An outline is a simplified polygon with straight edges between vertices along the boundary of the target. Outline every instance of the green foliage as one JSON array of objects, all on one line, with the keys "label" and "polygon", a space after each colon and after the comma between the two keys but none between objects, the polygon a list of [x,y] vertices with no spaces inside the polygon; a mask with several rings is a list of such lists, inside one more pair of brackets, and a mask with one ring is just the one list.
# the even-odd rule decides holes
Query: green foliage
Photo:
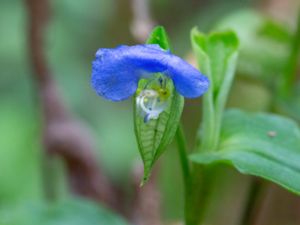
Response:
[{"label": "green foliage", "polygon": [[[19,225],[104,224],[126,224],[123,220],[90,202],[75,200],[51,204],[28,204],[33,201],[40,201],[43,197],[41,136],[41,119],[37,112],[40,108],[32,84],[30,73],[31,66],[27,54],[29,50],[23,35],[27,32],[26,8],[23,2],[5,0],[0,2],[0,25],[2,34],[0,45],[2,59],[0,63],[1,70],[0,143],[0,225]],[[113,46],[123,43],[134,44],[128,28],[130,20],[129,6],[119,1],[120,5],[105,0],[77,1],[62,1],[56,0],[51,3],[51,16],[48,27],[44,34],[46,51],[53,74],[59,86],[61,97],[76,117],[80,117],[91,126],[95,134],[98,148],[97,157],[108,176],[123,185],[122,190],[132,180],[127,176],[137,155],[133,134],[127,131],[132,129],[130,102],[115,104],[100,100],[91,90],[88,82],[90,70],[90,62],[97,48],[101,46]],[[189,46],[186,40],[188,29],[195,24],[207,31],[214,22],[231,10],[235,13],[221,20],[216,28],[222,30],[229,28],[236,32],[240,42],[239,60],[237,66],[238,73],[245,76],[240,78],[244,84],[239,83],[234,94],[235,106],[251,109],[269,110],[275,94],[261,93],[266,84],[272,84],[285,70],[293,37],[288,27],[271,20],[260,13],[248,10],[237,11],[237,6],[244,7],[253,3],[237,0],[209,2],[202,9],[190,5],[194,10],[178,7],[186,2],[173,4],[171,0],[158,0],[160,8],[154,7],[154,18],[164,22],[173,33],[172,39],[177,52],[186,53]],[[287,187],[294,192],[299,193],[299,158],[297,149],[300,145],[296,138],[299,128],[291,121],[280,117],[263,114],[248,114],[236,111],[225,112],[220,140],[215,142],[216,152],[199,154],[192,156],[202,163],[223,163],[232,165],[244,173],[251,174],[269,179]],[[164,138],[156,136],[153,142],[161,146],[160,150],[152,149],[158,157],[149,159],[153,165],[161,153],[166,154],[160,173],[163,184],[163,211],[169,211],[168,217],[177,218],[182,215],[181,204],[181,186],[176,151],[163,152],[173,137],[169,130],[175,131],[181,112],[183,103],[181,96],[177,95],[178,101],[168,112],[175,111],[173,124],[166,122],[164,112],[158,126],[170,127]],[[218,140],[212,134],[218,137],[218,128],[221,124],[222,113],[217,113],[216,106],[222,112],[227,96],[221,94],[223,79],[220,75],[213,82],[213,91],[204,95],[212,99],[210,103],[205,99],[205,120],[202,128],[202,141]],[[211,204],[213,209],[212,217],[222,220],[223,216],[230,217],[227,212],[222,211],[222,215],[216,217],[217,205],[232,209],[237,199],[236,191],[239,187],[232,183],[232,176],[223,171],[226,176],[222,176],[225,185],[218,183],[214,188],[224,196]],[[226,54],[235,51],[234,44],[211,43],[211,53],[207,54],[208,36],[204,34],[203,51],[201,37],[193,43],[209,57],[219,58],[210,65],[215,74],[224,72]],[[300,86],[294,88],[289,84],[285,87],[293,92],[289,98],[276,100],[276,112],[300,120]],[[170,49],[167,36],[163,28],[158,26],[151,35],[147,43],[157,43],[165,49]],[[194,129],[187,124],[195,123],[195,109],[184,120],[188,133],[188,139],[192,140]],[[204,201],[200,201],[193,207],[198,217]],[[207,189],[212,189],[205,178],[197,177]],[[164,10],[183,12],[175,18]],[[198,58],[201,70],[207,76],[203,65],[205,60]],[[230,197],[223,192],[229,185],[232,189]],[[265,83],[247,78],[264,78]],[[245,206],[241,204],[234,213],[240,212]],[[287,225],[276,214],[273,218]],[[197,185],[192,185],[191,189],[201,189]],[[250,101],[260,105],[252,107]],[[246,185],[240,189],[248,192]],[[153,132],[156,125],[150,124]],[[215,174],[209,174],[209,178],[214,178]],[[194,109],[200,107],[193,103]],[[229,88],[222,88],[227,93]],[[223,103],[218,105],[217,99]],[[29,203],[21,206],[21,202]],[[18,208],[10,207],[17,204]],[[152,164],[148,169],[150,174]],[[176,110],[177,103],[180,110]],[[211,117],[206,116],[211,112]]]},{"label": "green foliage", "polygon": [[[171,80],[167,83],[172,93],[168,100],[168,107],[160,114],[159,118],[155,120],[151,120],[147,123],[144,122],[144,119],[136,109],[136,105],[134,105],[134,120],[135,132],[140,153],[143,160],[144,166],[144,176],[142,184],[148,180],[152,168],[154,163],[165,150],[170,143],[173,139],[179,124],[180,119],[184,103],[184,98],[177,93]],[[162,49],[169,50],[169,45],[167,35],[165,31],[162,27],[156,27],[151,34],[147,42],[149,44],[159,44]],[[143,82],[140,82],[139,87],[143,89]]]},{"label": "green foliage", "polygon": [[148,44],[159,44],[162,49],[169,50],[170,48],[169,39],[165,30],[162,26],[158,26],[153,29],[146,42]]},{"label": "green foliage", "polygon": [[289,49],[288,49],[291,38],[291,32],[287,27],[268,18],[253,10],[241,10],[235,12],[224,18],[219,22],[216,28],[221,30],[226,29],[233,29],[237,34],[240,40],[240,55],[237,69],[240,74],[246,75],[251,77],[262,78],[270,83],[270,82],[274,82],[274,76],[280,75],[284,68]]},{"label": "green foliage", "polygon": [[206,150],[212,150],[217,146],[222,115],[231,85],[233,80],[237,58],[239,42],[234,32],[230,31],[220,32],[214,32],[208,35],[203,34],[196,29],[193,29],[191,35],[193,48],[196,55],[200,70],[204,74],[210,79],[210,89],[204,96],[204,110],[202,140],[202,149]]},{"label": "green foliage", "polygon": [[282,78],[278,86],[277,95],[281,98],[287,99],[289,97],[293,94],[293,88],[298,79],[297,80],[297,75],[300,58],[300,9],[299,12],[296,29],[294,34],[293,34],[291,42],[290,40],[289,51],[289,55],[286,61],[285,67]]},{"label": "green foliage", "polygon": [[290,117],[300,122],[300,84],[296,84],[294,89],[291,88],[291,92],[292,94],[286,98],[278,98],[278,99],[276,103],[276,110],[282,114]]},{"label": "green foliage", "polygon": [[291,120],[277,115],[262,113],[253,114],[235,110],[230,110],[225,113],[221,132],[221,136],[217,151],[210,153],[199,153],[191,155],[191,159],[195,162],[203,164],[222,163],[226,163],[233,166],[242,173],[258,176],[274,182],[295,193],[300,194],[300,130],[297,124]]},{"label": "green foliage", "polygon": [[39,138],[37,126],[38,119],[35,111],[32,110],[27,106],[21,102],[17,104],[2,100],[0,107],[0,182],[0,204],[1,206],[8,203],[19,203],[23,201],[39,200],[42,196],[42,184],[40,168],[41,169],[40,161],[41,157],[38,140]]},{"label": "green foliage", "polygon": [[72,199],[50,204],[45,204],[41,203],[39,204],[23,205],[16,208],[8,208],[0,210],[0,224],[3,225],[60,225],[66,225],[70,224],[75,225],[91,224],[96,225],[128,225],[123,219],[104,208],[94,203],[90,202],[86,200],[78,199]]}]

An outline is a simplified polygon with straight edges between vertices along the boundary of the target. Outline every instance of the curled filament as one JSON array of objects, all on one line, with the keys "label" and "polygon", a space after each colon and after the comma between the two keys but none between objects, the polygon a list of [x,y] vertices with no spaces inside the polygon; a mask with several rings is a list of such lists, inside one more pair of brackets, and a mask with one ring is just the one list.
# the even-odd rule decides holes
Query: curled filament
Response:
[{"label": "curled filament", "polygon": [[142,90],[136,99],[136,104],[138,108],[139,108],[141,112],[141,116],[145,117],[144,118],[144,122],[147,123],[149,120],[154,119],[158,119],[159,115],[166,109],[167,105],[167,101],[161,98],[160,94],[158,91],[150,89],[145,89],[147,90]]}]

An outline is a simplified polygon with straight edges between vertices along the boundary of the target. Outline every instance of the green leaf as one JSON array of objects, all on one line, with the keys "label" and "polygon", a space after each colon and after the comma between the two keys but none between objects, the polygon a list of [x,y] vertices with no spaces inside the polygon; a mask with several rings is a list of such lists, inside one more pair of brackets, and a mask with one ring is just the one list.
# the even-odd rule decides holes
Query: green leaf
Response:
[{"label": "green leaf", "polygon": [[146,42],[148,44],[159,44],[162,49],[169,50],[170,48],[169,39],[165,30],[162,26],[158,26],[154,28],[149,36],[149,37]]},{"label": "green leaf", "polygon": [[247,113],[237,110],[230,110],[225,113],[222,126],[220,142],[218,147],[218,151],[209,153],[209,152],[193,154],[190,157],[192,161],[202,164],[223,163],[229,164],[235,167],[241,173],[258,176],[271,181],[280,185],[292,192],[300,195],[300,130],[297,124],[292,120],[277,115],[262,113]]},{"label": "green leaf", "polygon": [[[144,119],[137,108],[135,102],[134,109],[134,124],[136,137],[139,149],[144,165],[144,175],[142,185],[147,181],[150,175],[152,167],[161,154],[165,151],[167,147],[173,139],[179,124],[180,119],[184,103],[184,98],[176,92],[172,81],[170,79],[167,83],[168,88],[172,91],[168,101],[168,105],[166,109],[160,114],[158,119],[153,119],[146,123],[145,124]],[[159,27],[154,28],[146,44],[159,44],[162,49],[169,50],[169,44],[166,32],[165,32],[164,28],[159,26]],[[143,81],[139,83],[139,89],[144,89],[145,84]]]},{"label": "green leaf", "polygon": [[18,204],[23,201],[42,199],[43,194],[41,172],[41,150],[38,141],[40,137],[38,128],[39,117],[34,108],[33,104],[28,101],[21,101],[10,98],[6,99],[1,97],[0,114],[0,179],[0,204],[5,205],[9,203]]},{"label": "green leaf", "polygon": [[13,208],[5,208],[1,209],[0,214],[0,224],[11,225],[32,225],[36,224],[43,225],[66,225],[70,224],[75,225],[90,224],[99,225],[103,224],[108,225],[128,225],[122,218],[97,204],[91,202],[86,200],[80,199],[67,200],[55,203],[51,203],[47,205],[44,203],[23,205]]},{"label": "green leaf", "polygon": [[217,32],[213,32],[207,35],[198,31],[197,28],[193,28],[191,36],[192,36],[192,45],[196,55],[201,72],[205,73],[209,77],[213,84],[213,92],[218,92],[221,88],[225,80],[232,76],[232,72],[227,71],[232,68],[231,61],[236,61],[237,52],[239,44],[237,37],[235,33],[231,31]]},{"label": "green leaf", "polygon": [[292,38],[292,35],[289,26],[273,21],[256,11],[247,9],[248,10],[242,10],[236,11],[223,19],[217,24],[216,29],[224,30],[225,29],[231,29],[235,31],[239,38],[241,47],[240,48],[240,55],[237,70],[240,74],[251,77],[261,78],[269,82],[274,82],[274,76],[278,75],[283,71],[287,57],[289,53],[289,44]]},{"label": "green leaf", "polygon": [[209,91],[204,95],[203,119],[204,127],[203,125],[202,148],[208,150],[213,150],[217,146],[222,115],[233,79],[237,60],[239,42],[235,33],[231,31],[219,32],[213,32],[208,35],[199,32],[196,28],[192,30],[191,36],[193,49],[196,55],[200,70],[204,74],[210,79],[211,82]]},{"label": "green leaf", "polygon": [[295,85],[295,88],[290,88],[292,93],[290,96],[283,98],[278,98],[276,101],[276,110],[281,114],[285,115],[294,119],[300,123],[300,83],[299,83]]}]

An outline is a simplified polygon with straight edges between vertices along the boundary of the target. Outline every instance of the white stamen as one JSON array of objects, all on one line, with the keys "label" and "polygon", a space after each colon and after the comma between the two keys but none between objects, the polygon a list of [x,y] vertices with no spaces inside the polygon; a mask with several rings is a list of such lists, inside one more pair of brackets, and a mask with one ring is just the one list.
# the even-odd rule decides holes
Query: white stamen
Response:
[{"label": "white stamen", "polygon": [[163,112],[167,105],[167,102],[165,101],[163,102],[159,100],[159,95],[157,91],[153,90],[146,89],[146,90],[141,91],[141,93],[137,96],[136,101],[136,105],[142,110],[141,114],[145,117],[145,122],[147,122],[151,119],[158,119],[159,116],[161,112]]}]

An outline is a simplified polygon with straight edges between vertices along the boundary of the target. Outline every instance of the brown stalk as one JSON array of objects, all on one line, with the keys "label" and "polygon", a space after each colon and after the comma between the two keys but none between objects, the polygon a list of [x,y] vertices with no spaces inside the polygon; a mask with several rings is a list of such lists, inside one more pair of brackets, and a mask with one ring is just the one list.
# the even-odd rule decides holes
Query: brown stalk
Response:
[{"label": "brown stalk", "polygon": [[160,193],[158,187],[158,168],[154,169],[151,179],[142,187],[140,186],[143,175],[143,167],[141,164],[137,164],[133,169],[132,176],[133,180],[132,182],[134,186],[135,193],[134,194],[132,209],[130,213],[131,220],[133,224],[138,225],[162,225],[161,214],[161,204]]},{"label": "brown stalk", "polygon": [[70,188],[76,194],[87,197],[96,201],[102,202],[112,207],[115,206],[115,196],[112,188],[106,177],[102,173],[95,156],[95,146],[90,134],[86,127],[77,120],[73,118],[59,95],[56,84],[53,79],[51,73],[46,57],[44,49],[43,35],[47,25],[49,14],[49,0],[25,0],[28,13],[28,34],[29,54],[33,70],[32,77],[36,84],[37,88],[37,94],[40,100],[41,112],[43,116],[43,138],[46,157],[51,159],[50,155],[62,158],[67,170]]}]

